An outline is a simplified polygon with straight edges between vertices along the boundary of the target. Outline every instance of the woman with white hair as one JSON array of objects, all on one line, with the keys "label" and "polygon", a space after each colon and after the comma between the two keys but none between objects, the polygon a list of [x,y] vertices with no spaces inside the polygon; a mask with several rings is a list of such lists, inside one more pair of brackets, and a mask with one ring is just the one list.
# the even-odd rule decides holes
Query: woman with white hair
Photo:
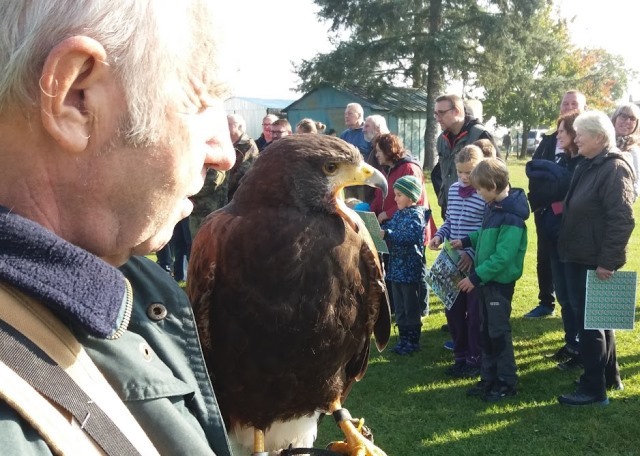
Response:
[{"label": "woman with white hair", "polygon": [[576,134],[575,143],[584,159],[576,168],[563,206],[563,216],[558,242],[559,257],[565,264],[565,275],[571,306],[574,311],[578,328],[580,350],[582,357],[584,372],[575,392],[558,396],[560,404],[578,406],[593,404],[608,405],[607,389],[623,390],[616,355],[615,335],[613,330],[584,329],[584,321],[587,271],[594,270],[598,280],[608,280],[626,261],[625,249],[634,227],[633,205],[634,197],[634,172],[624,156],[615,149],[616,139],[614,127],[606,115],[598,111],[588,111],[578,116],[573,124]]},{"label": "woman with white hair", "polygon": [[640,140],[638,128],[640,117],[640,108],[634,103],[629,102],[621,104],[617,107],[612,116],[611,120],[614,126],[616,135],[616,144],[620,151],[630,154],[627,157],[632,164],[635,174],[634,189],[636,199],[640,194]]}]

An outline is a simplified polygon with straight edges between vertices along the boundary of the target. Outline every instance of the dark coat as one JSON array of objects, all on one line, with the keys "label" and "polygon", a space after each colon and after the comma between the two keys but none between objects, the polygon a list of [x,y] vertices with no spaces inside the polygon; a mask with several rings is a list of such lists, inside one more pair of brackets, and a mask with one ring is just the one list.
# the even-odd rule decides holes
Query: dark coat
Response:
[{"label": "dark coat", "polygon": [[626,246],[635,225],[632,206],[634,201],[634,172],[621,153],[604,150],[596,158],[583,160],[576,169],[567,195],[564,201],[564,210],[558,242],[558,251],[562,261],[576,263],[589,266],[600,266],[608,270],[617,270],[626,263]]},{"label": "dark coat", "polygon": [[542,159],[551,161],[555,160],[556,147],[557,141],[557,131],[549,135],[544,134],[540,143],[536,149],[533,155],[532,159]]},{"label": "dark coat", "polygon": [[568,168],[555,163],[555,162],[542,159],[535,159],[527,162],[525,169],[526,174],[529,179],[529,192],[528,197],[532,211],[538,210],[550,205],[553,202],[563,200],[569,188],[571,174]]},{"label": "dark coat", "polygon": [[439,157],[438,161],[441,174],[441,181],[439,190],[437,191],[438,201],[441,207],[447,204],[448,191],[451,185],[458,180],[455,164],[455,157],[462,148],[480,139],[489,139],[493,144],[498,155],[499,150],[492,135],[486,129],[478,120],[466,115],[463,126],[460,132],[456,135],[449,131],[445,131],[437,138],[436,149]]}]

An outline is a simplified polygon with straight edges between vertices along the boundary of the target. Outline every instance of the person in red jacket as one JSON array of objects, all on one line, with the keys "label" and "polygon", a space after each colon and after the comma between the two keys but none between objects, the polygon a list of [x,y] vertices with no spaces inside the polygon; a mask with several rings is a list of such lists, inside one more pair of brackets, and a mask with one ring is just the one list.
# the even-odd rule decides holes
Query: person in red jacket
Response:
[{"label": "person in red jacket", "polygon": [[[422,168],[416,159],[404,147],[400,138],[392,133],[379,135],[375,140],[373,151],[387,178],[389,188],[393,188],[395,181],[399,178],[406,175],[411,175],[417,177],[422,183],[423,179]],[[378,219],[381,224],[392,217],[398,209],[393,194],[390,193],[383,197],[382,191],[376,190],[371,206],[371,211],[377,215]],[[417,202],[418,206],[423,206],[428,209],[430,208],[424,187],[423,192]],[[435,234],[435,225],[431,217],[427,227],[428,240],[433,232]]]}]

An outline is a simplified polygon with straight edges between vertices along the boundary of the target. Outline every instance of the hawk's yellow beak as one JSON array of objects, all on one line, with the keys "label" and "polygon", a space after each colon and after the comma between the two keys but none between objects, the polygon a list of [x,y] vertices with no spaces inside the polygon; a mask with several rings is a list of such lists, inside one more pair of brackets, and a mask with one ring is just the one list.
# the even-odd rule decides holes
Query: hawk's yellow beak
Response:
[{"label": "hawk's yellow beak", "polygon": [[388,185],[387,180],[381,172],[365,162],[361,161],[358,165],[346,164],[341,164],[336,174],[329,178],[333,188],[333,194],[337,196],[344,187],[360,185],[364,185],[377,188],[381,190],[385,197],[388,192]]}]

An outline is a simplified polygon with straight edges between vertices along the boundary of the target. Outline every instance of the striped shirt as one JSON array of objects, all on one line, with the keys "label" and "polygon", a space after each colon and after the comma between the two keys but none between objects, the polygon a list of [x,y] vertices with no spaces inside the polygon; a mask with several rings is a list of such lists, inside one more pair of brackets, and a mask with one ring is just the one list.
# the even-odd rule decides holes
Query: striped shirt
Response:
[{"label": "striped shirt", "polygon": [[[454,182],[448,191],[447,208],[445,220],[436,233],[441,240],[448,239],[460,239],[472,232],[479,230],[482,224],[486,202],[475,191],[470,197],[464,198],[460,196],[458,190],[460,186],[460,182]],[[473,258],[475,253],[470,247],[464,250]]]}]

